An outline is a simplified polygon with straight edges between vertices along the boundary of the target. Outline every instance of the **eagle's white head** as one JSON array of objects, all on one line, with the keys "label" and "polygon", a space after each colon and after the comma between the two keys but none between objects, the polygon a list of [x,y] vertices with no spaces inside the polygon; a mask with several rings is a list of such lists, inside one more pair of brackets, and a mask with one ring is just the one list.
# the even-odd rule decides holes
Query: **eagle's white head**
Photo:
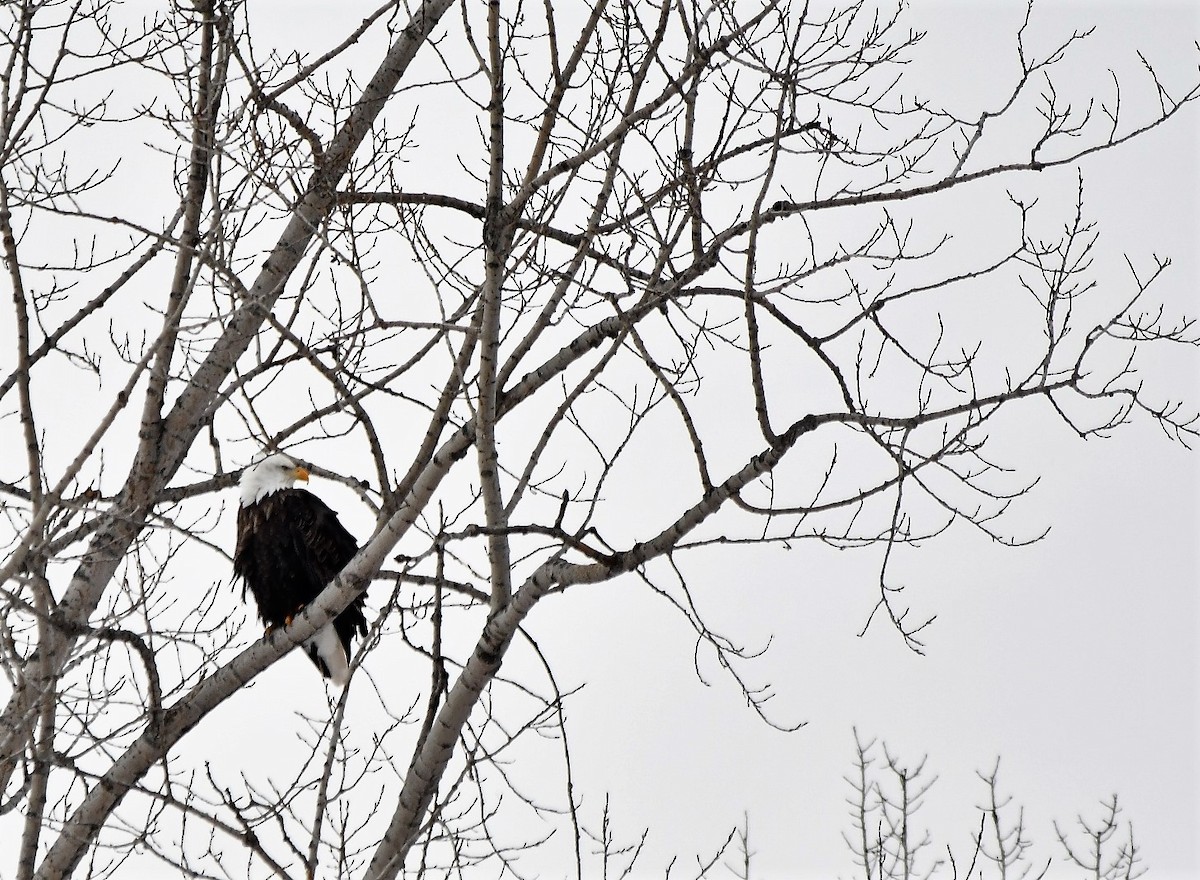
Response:
[{"label": "eagle's white head", "polygon": [[240,493],[240,506],[245,507],[257,502],[266,496],[282,489],[290,488],[296,480],[307,482],[309,478],[309,471],[284,454],[273,454],[247,468],[243,473],[239,481]]}]

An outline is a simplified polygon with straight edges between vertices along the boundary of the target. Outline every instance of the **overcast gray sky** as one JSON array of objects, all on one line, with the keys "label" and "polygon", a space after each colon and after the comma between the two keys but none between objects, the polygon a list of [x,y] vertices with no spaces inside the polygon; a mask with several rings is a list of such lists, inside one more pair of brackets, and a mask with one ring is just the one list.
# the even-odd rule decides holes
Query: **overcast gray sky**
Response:
[{"label": "overcast gray sky", "polygon": [[[1028,414],[1029,424],[1007,425],[1009,462],[1043,478],[1018,507],[1031,535],[1050,525],[1050,536],[1032,547],[1008,549],[961,530],[902,557],[909,602],[937,616],[924,658],[905,652],[894,632],[882,625],[856,637],[875,599],[874,560],[810,548],[705,555],[700,602],[736,641],[753,645],[775,639],[751,679],[773,682],[775,717],[810,722],[796,734],[765,729],[717,673],[712,688],[699,684],[677,642],[688,635],[668,609],[635,600],[636,584],[618,586],[637,613],[609,593],[566,596],[541,609],[532,629],[554,655],[578,655],[578,679],[589,683],[571,713],[576,767],[585,788],[611,790],[614,813],[630,834],[647,825],[660,853],[705,854],[747,810],[758,876],[818,878],[853,874],[840,832],[849,830],[843,775],[851,771],[853,725],[913,762],[928,753],[930,771],[940,776],[923,817],[937,840],[954,842],[960,858],[985,790],[974,775],[1001,756],[1001,788],[1025,806],[1029,834],[1042,854],[1054,852],[1052,818],[1069,827],[1078,811],[1098,820],[1100,799],[1118,791],[1153,877],[1181,880],[1200,876],[1197,792],[1200,787],[1197,506],[1200,489],[1196,457],[1143,421],[1104,441],[1079,441],[1057,420]],[[1131,147],[1084,163],[1087,206],[1101,223],[1102,282],[1124,283],[1122,253],[1139,262],[1156,252],[1175,260],[1160,295],[1180,310],[1200,307],[1197,262],[1197,113]],[[1076,28],[1097,27],[1071,63],[1080,89],[1105,88],[1108,67],[1135,81],[1139,48],[1165,76],[1195,69],[1200,24],[1194,4],[1039,2],[1031,24],[1031,46],[1044,48]],[[914,14],[930,32],[920,48],[930,95],[967,102],[1001,88],[1015,61],[1012,44],[1024,4],[915,4]],[[1178,397],[1198,401],[1196,351],[1162,350],[1150,370]],[[620,632],[625,654],[600,676],[588,668],[613,632]],[[1073,199],[1074,175],[1065,171],[1058,181],[1029,181],[1061,199]]]}]

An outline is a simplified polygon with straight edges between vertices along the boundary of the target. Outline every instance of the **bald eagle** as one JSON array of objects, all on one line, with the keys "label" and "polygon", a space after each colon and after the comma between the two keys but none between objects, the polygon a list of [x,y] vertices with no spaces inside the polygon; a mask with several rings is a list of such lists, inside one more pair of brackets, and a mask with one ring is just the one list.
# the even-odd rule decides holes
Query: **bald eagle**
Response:
[{"label": "bald eagle", "polygon": [[[354,538],[343,526],[332,509],[313,493],[291,487],[296,480],[308,482],[309,471],[284,454],[273,454],[246,469],[240,479],[240,502],[234,570],[257,601],[258,611],[268,630],[286,625],[328,585],[359,549]],[[364,595],[359,595],[349,607],[302,645],[322,675],[340,687],[347,685],[352,637],[367,635],[363,609]]]}]

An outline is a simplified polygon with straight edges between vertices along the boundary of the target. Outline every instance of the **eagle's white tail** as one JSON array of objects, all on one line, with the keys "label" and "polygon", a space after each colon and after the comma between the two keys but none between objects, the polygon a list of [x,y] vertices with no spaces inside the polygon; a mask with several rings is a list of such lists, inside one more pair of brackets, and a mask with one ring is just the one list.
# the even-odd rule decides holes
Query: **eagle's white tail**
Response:
[{"label": "eagle's white tail", "polygon": [[350,673],[348,659],[332,623],[318,631],[315,636],[305,643],[305,648],[315,648],[317,654],[328,670],[332,683],[339,687],[345,687],[348,682]]}]

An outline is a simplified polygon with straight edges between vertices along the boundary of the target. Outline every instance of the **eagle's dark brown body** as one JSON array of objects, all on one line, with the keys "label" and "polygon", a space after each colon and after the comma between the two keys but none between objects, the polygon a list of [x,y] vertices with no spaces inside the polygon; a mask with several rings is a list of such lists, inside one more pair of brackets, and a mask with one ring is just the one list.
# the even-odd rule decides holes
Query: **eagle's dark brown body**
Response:
[{"label": "eagle's dark brown body", "polygon": [[[357,552],[357,543],[328,506],[315,495],[302,489],[286,488],[271,492],[258,500],[240,507],[238,515],[238,537],[234,557],[234,569],[256,600],[260,617],[270,627],[282,627],[328,585]],[[366,636],[366,623],[363,611],[364,596],[360,595],[348,608],[335,618],[333,625],[346,657],[350,657],[353,636]],[[326,678],[331,674],[314,641],[305,645],[306,652]]]}]

